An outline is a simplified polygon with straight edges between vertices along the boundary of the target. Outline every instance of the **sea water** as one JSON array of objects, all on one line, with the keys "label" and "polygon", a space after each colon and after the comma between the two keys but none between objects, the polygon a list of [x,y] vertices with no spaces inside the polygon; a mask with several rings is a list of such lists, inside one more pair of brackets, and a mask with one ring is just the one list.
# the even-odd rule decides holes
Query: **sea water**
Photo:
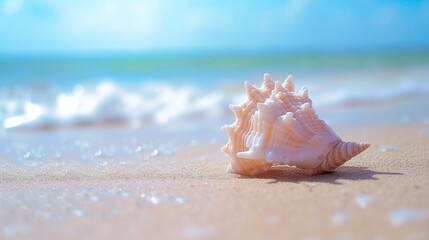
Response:
[{"label": "sea water", "polygon": [[[290,74],[295,75],[295,86],[299,89],[304,86],[309,88],[310,96],[317,111],[331,120],[347,119],[347,116],[338,116],[339,111],[330,112],[325,109],[337,109],[342,106],[350,109],[351,106],[374,105],[389,101],[400,101],[406,99],[415,99],[422,106],[429,93],[429,61],[424,53],[418,54],[412,58],[407,54],[354,55],[262,54],[200,54],[121,55],[79,56],[0,56],[0,127],[2,131],[21,128],[30,129],[51,128],[69,126],[91,126],[109,123],[119,123],[136,128],[149,125],[160,125],[180,122],[205,121],[220,119],[231,114],[227,107],[231,103],[239,103],[245,98],[242,82],[247,81],[260,86],[264,72],[270,73],[273,79],[282,81]],[[426,118],[420,111],[411,111],[408,106],[399,116],[387,119],[398,122],[415,117]]]}]

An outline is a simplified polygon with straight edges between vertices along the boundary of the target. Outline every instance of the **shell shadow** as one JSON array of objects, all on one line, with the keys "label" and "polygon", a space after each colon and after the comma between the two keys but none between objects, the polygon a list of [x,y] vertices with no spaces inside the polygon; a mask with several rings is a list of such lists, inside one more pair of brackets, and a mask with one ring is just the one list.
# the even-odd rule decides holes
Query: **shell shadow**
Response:
[{"label": "shell shadow", "polygon": [[342,183],[337,180],[349,180],[353,181],[362,180],[378,180],[377,175],[403,175],[403,173],[374,171],[366,168],[367,167],[351,166],[341,166],[331,173],[319,174],[320,175],[310,176],[306,175],[304,171],[301,169],[284,166],[274,167],[266,172],[258,175],[252,176],[240,176],[241,178],[250,179],[271,179],[272,181],[266,183],[271,184],[282,182],[289,182],[293,183],[306,182],[320,182],[341,185]]}]

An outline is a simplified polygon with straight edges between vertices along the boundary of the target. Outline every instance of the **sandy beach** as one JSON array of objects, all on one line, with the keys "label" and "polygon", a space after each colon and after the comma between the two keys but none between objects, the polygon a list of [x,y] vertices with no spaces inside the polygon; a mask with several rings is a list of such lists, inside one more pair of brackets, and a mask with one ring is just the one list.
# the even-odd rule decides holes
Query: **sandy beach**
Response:
[{"label": "sandy beach", "polygon": [[67,239],[116,238],[139,239],[259,239],[263,238],[286,239],[427,239],[429,235],[429,166],[428,155],[429,137],[427,125],[415,123],[380,127],[376,126],[339,131],[343,139],[370,142],[372,147],[339,168],[333,173],[307,177],[301,170],[288,167],[277,167],[262,175],[250,177],[224,173],[229,160],[218,151],[223,143],[214,141],[206,144],[185,147],[174,156],[182,161],[168,161],[155,164],[136,163],[122,166],[120,173],[115,173],[115,167],[100,175],[90,169],[81,168],[81,174],[54,176],[52,171],[29,177],[22,176],[13,171],[2,168],[0,188],[1,192],[1,214],[2,238],[37,239],[56,238]]},{"label": "sandy beach", "polygon": [[[193,240],[208,239],[391,240],[429,240],[429,0],[415,1],[301,1],[136,1],[108,0],[42,1],[0,0],[0,239],[80,239],[155,239]],[[307,173],[324,173],[310,177]]]}]

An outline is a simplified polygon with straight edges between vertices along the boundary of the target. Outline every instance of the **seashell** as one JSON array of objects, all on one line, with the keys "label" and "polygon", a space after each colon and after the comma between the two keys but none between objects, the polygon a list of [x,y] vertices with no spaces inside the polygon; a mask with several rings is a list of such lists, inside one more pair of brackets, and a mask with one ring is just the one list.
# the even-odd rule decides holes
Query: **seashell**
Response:
[{"label": "seashell", "polygon": [[246,101],[238,105],[229,105],[236,117],[236,121],[230,125],[226,125],[221,128],[229,137],[228,143],[220,150],[231,157],[231,161],[226,171],[246,175],[254,175],[268,170],[271,166],[282,165],[295,166],[305,169],[307,174],[312,175],[332,171],[369,147],[368,143],[343,142],[339,136],[323,121],[319,119],[312,106],[312,102],[308,95],[308,90],[304,87],[298,92],[294,91],[292,76],[288,76],[283,85],[278,81],[274,83],[268,74],[264,74],[263,86],[259,89],[248,82],[244,83],[247,97]]}]

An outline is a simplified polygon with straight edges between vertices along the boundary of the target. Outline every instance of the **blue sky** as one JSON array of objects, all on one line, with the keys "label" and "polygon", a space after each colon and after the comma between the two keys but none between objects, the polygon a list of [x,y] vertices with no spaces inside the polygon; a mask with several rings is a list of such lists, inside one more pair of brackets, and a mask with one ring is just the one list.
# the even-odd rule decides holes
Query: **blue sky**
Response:
[{"label": "blue sky", "polygon": [[271,49],[300,50],[313,49],[322,50],[403,47],[429,46],[429,1],[370,1],[366,0],[342,1],[304,0],[274,1],[258,1],[254,0],[242,1],[197,1],[159,0],[155,1],[137,0],[73,0],[68,1],[48,0],[0,0],[0,53],[66,52],[109,51],[129,51],[203,49]]}]

